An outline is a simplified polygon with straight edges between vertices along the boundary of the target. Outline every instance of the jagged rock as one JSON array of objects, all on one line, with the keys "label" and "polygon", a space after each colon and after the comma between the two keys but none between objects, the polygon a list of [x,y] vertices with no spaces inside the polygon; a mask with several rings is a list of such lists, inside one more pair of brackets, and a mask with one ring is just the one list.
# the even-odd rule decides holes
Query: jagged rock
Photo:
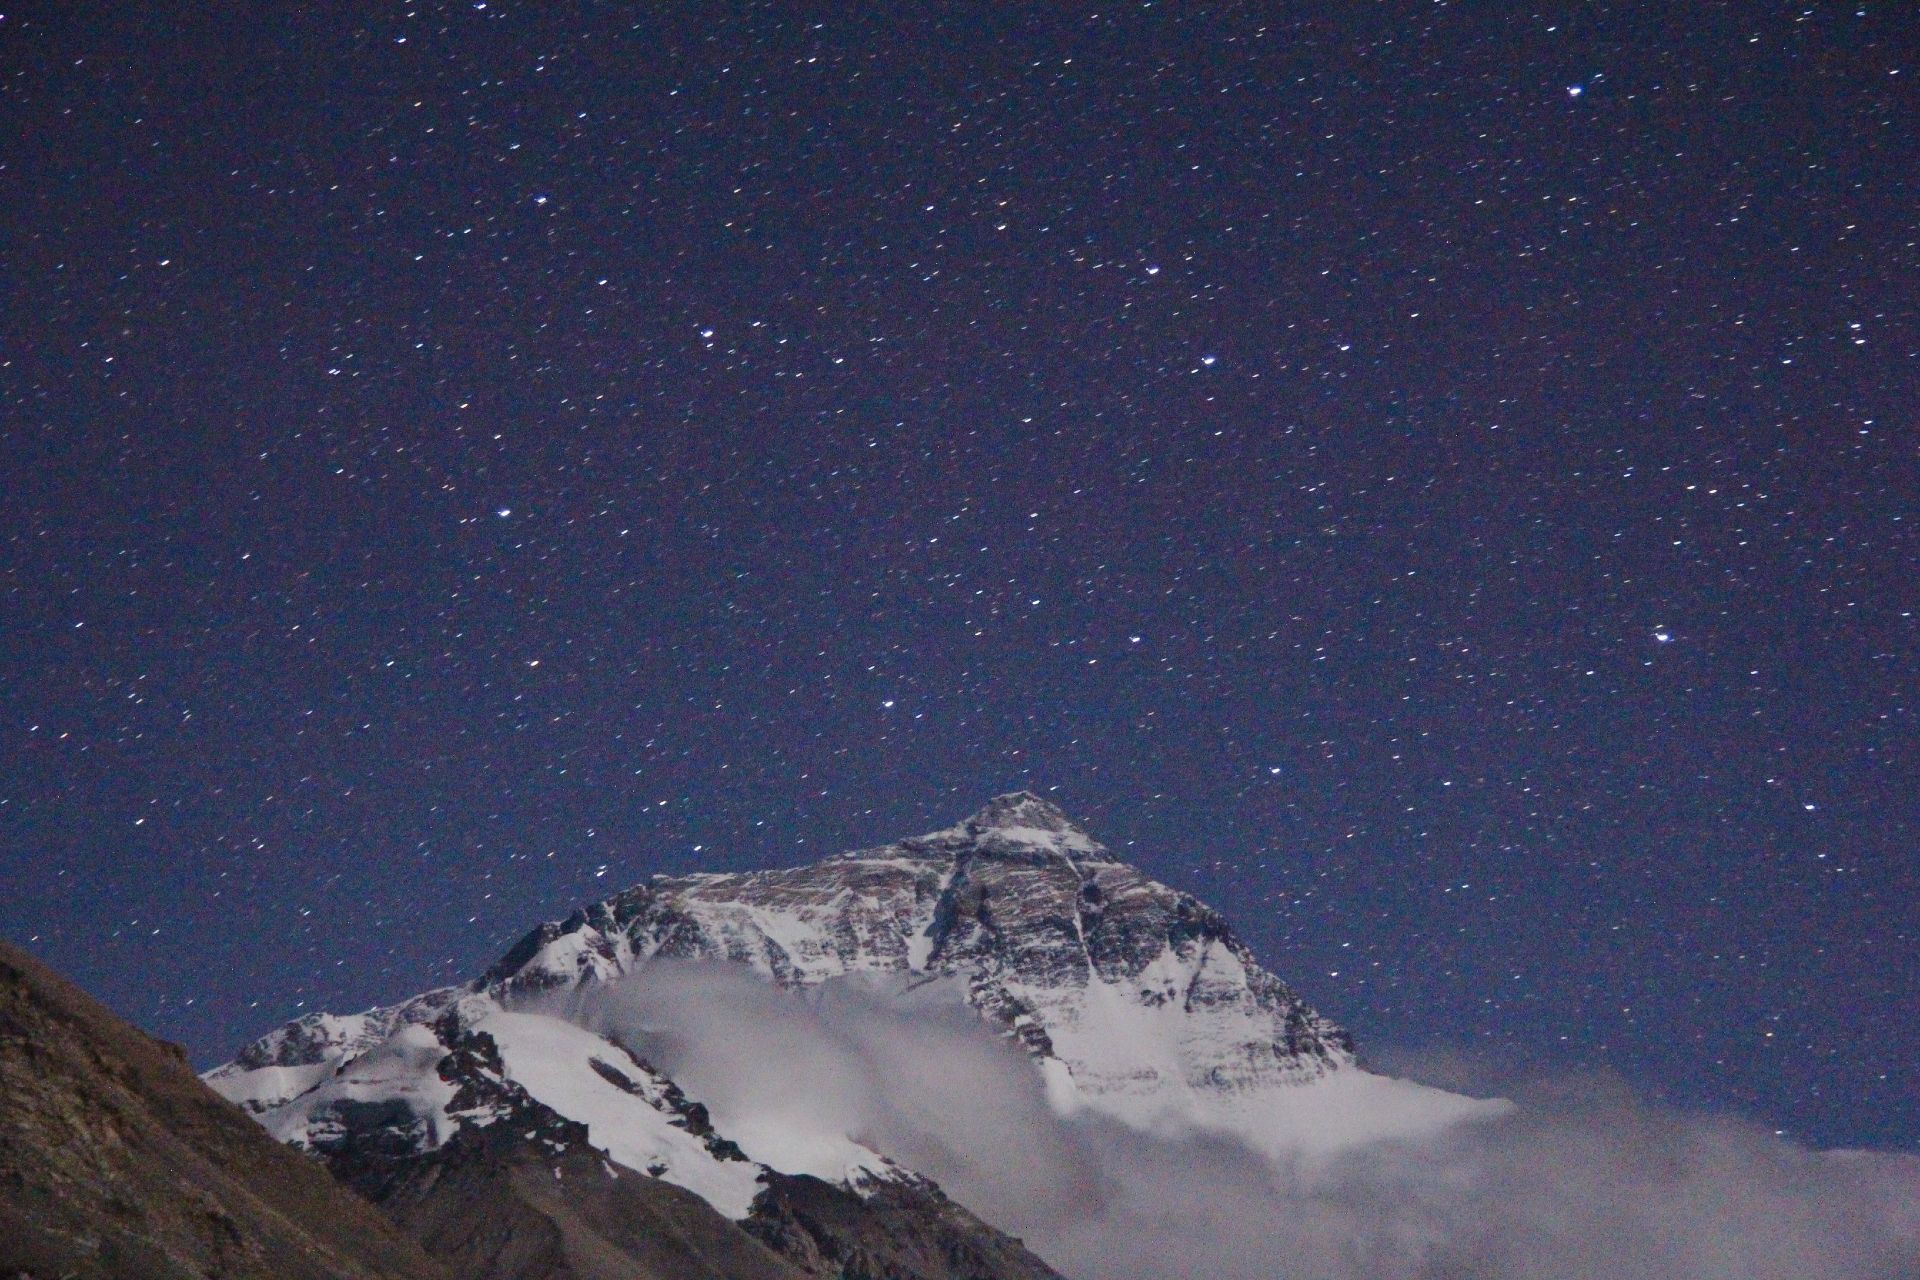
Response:
[{"label": "jagged rock", "polygon": [[744,1227],[810,1276],[842,1280],[1058,1280],[1056,1273],[1015,1239],[993,1230],[925,1180],[891,1182],[870,1188],[864,1196],[814,1177],[772,1174]]},{"label": "jagged rock", "polygon": [[383,1209],[431,1253],[473,1280],[800,1280],[807,1275],[691,1193],[658,1179],[618,1168],[583,1143],[555,1151],[508,1130],[468,1130],[436,1152],[386,1171],[383,1181],[372,1189]]}]

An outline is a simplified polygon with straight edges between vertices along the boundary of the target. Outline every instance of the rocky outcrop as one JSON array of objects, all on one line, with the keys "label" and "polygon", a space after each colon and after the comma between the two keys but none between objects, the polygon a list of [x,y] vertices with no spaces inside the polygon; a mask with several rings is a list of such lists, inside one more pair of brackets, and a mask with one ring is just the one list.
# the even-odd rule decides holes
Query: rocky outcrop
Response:
[{"label": "rocky outcrop", "polygon": [[337,1173],[373,1198],[395,1223],[459,1275],[480,1280],[801,1280],[810,1273],[794,1266],[691,1192],[639,1172],[619,1168],[586,1141],[586,1129],[532,1103],[522,1112],[495,1125],[467,1129],[435,1152],[401,1161],[361,1160],[340,1152],[328,1158]]},{"label": "rocky outcrop", "polygon": [[1015,1239],[993,1229],[924,1180],[891,1182],[871,1189],[863,1196],[813,1177],[772,1174],[745,1225],[747,1231],[796,1264],[804,1274],[826,1280],[1058,1280],[1057,1274]]},{"label": "rocky outcrop", "polygon": [[254,1280],[446,1280],[448,1273],[310,1160],[272,1141],[259,1126],[196,1079],[177,1049],[151,1040],[15,947],[0,942],[0,1277]]}]

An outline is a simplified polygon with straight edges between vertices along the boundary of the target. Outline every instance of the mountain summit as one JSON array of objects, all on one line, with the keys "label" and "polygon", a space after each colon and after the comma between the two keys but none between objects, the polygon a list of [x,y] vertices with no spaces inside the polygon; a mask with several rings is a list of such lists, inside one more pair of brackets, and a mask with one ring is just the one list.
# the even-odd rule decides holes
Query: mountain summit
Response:
[{"label": "mountain summit", "polygon": [[947,976],[965,981],[969,1003],[1033,1054],[1063,1110],[1086,1105],[1146,1128],[1175,1121],[1244,1132],[1247,1096],[1319,1080],[1375,1080],[1354,1067],[1350,1038],[1259,965],[1218,912],[1120,862],[1057,807],[1030,792],[1000,796],[958,826],[797,868],[726,875],[661,876],[529,933],[485,977],[489,986],[516,997],[610,980],[658,958],[745,963],[778,986],[803,987],[855,973]]},{"label": "mountain summit", "polygon": [[998,795],[961,825],[975,835],[990,831],[1011,832],[1030,831],[1052,836],[1077,837],[1091,844],[1091,838],[1056,805],[1028,790]]},{"label": "mountain summit", "polygon": [[[624,1045],[552,1014],[573,1000],[661,961],[731,962],[782,988],[805,990],[836,979],[949,980],[986,1023],[1020,1045],[1033,1061],[1055,1111],[1100,1113],[1145,1131],[1228,1133],[1271,1155],[1314,1155],[1371,1139],[1429,1131],[1496,1106],[1369,1073],[1355,1064],[1350,1037],[1259,964],[1217,911],[1121,862],[1054,804],[1028,791],[999,796],[957,826],[797,867],[744,873],[659,876],[532,930],[476,981],[356,1015],[313,1014],[273,1031],[206,1076],[216,1089],[254,1112],[276,1137],[320,1154],[376,1195],[398,1170],[484,1135],[518,1132],[554,1148],[590,1150],[608,1163],[690,1191],[719,1214],[775,1240],[781,1188],[800,1177],[863,1205],[940,1195],[935,1187],[850,1133],[766,1128],[720,1133],[699,1101]],[[975,1248],[1018,1248],[970,1216],[955,1231]],[[787,1214],[817,1224],[821,1213]]]}]

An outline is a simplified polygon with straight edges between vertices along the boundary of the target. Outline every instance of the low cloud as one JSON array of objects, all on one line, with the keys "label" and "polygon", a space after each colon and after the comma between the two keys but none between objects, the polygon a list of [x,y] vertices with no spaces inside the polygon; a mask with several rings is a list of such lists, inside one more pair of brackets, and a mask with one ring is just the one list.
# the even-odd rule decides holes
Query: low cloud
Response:
[{"label": "low cloud", "polygon": [[579,1000],[567,1014],[631,1045],[708,1104],[721,1131],[784,1125],[849,1135],[923,1173],[1076,1280],[1275,1280],[1911,1280],[1920,1274],[1920,1156],[1810,1152],[1745,1121],[1678,1112],[1642,1102],[1616,1077],[1565,1078],[1525,1089],[1514,1112],[1418,1142],[1381,1143],[1308,1166],[1286,1167],[1223,1136],[1152,1137],[1095,1116],[1060,1117],[1048,1105],[1031,1061],[980,1023],[951,981],[917,986],[848,979],[798,994],[779,991],[729,965],[655,965]]}]

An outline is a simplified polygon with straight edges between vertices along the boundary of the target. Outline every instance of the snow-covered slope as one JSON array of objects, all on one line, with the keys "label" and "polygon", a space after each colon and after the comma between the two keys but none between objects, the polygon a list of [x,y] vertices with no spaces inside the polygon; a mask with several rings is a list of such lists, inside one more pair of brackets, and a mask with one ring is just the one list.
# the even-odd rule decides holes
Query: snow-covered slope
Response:
[{"label": "snow-covered slope", "polygon": [[536,1011],[500,988],[441,989],[388,1009],[344,1019],[318,1014],[281,1028],[204,1077],[215,1090],[253,1112],[278,1139],[327,1156],[434,1152],[466,1126],[484,1127],[536,1104],[585,1127],[588,1142],[620,1166],[650,1174],[694,1192],[731,1219],[747,1217],[765,1166],[852,1186],[904,1175],[880,1155],[840,1134],[775,1135],[765,1163],[713,1129],[703,1106],[686,1098],[675,1084],[622,1046],[559,1017]]},{"label": "snow-covered slope", "polygon": [[704,1111],[627,1048],[548,1013],[572,995],[662,959],[734,961],[787,988],[854,974],[949,976],[963,984],[972,1008],[1027,1049],[1060,1112],[1090,1109],[1146,1130],[1230,1132],[1275,1156],[1324,1153],[1367,1140],[1426,1132],[1500,1107],[1361,1070],[1348,1037],[1259,965],[1217,912],[1119,862],[1047,800],[1016,792],[946,830],[796,868],[740,874],[658,877],[533,931],[476,982],[354,1016],[312,1015],[273,1032],[206,1077],[214,1088],[251,1109],[281,1139],[309,1148],[436,1149],[464,1125],[485,1125],[525,1096],[582,1125],[612,1161],[687,1187],[733,1218],[746,1215],[762,1165],[854,1187],[912,1176],[842,1132],[714,1133]]}]

